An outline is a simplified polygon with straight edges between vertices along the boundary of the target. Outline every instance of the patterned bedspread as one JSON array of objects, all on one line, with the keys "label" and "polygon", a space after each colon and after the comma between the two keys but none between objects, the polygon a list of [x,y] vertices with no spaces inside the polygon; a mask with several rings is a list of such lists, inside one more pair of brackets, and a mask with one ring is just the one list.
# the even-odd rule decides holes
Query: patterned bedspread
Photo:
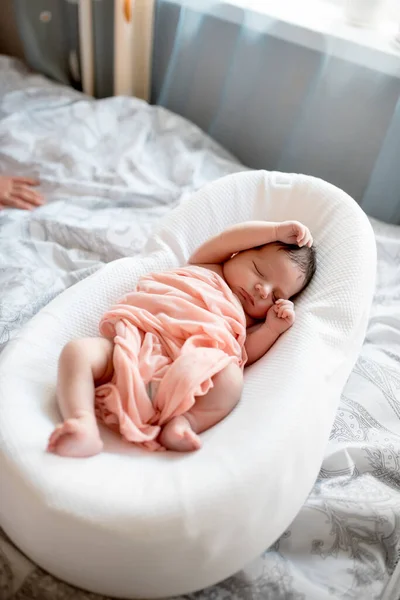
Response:
[{"label": "patterned bedspread", "polygon": [[[139,252],[160,218],[195,189],[218,177],[244,168],[193,125],[163,109],[131,98],[114,98],[98,101],[29,73],[19,62],[0,56],[0,173],[38,176],[48,203],[32,213],[10,210],[0,211],[0,349],[17,333],[20,327],[57,294],[109,261]],[[373,309],[363,350],[344,390],[319,477],[304,506],[285,534],[265,553],[235,576],[216,586],[188,596],[185,600],[250,600],[399,599],[400,571],[395,568],[400,556],[400,269],[400,228],[373,221],[378,247],[378,280]],[[47,574],[20,553],[0,530],[0,600],[107,600],[99,596],[72,587]]]}]

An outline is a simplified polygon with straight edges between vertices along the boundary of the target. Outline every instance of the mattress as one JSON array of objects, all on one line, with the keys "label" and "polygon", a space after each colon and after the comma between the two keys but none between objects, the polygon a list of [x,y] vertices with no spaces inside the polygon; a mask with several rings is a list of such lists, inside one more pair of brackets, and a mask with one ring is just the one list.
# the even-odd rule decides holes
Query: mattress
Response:
[{"label": "mattress", "polygon": [[[41,176],[49,205],[32,214],[9,211],[0,212],[1,308],[2,345],[17,334],[22,324],[61,291],[112,259],[139,253],[159,219],[194,190],[217,177],[244,168],[191,124],[170,113],[131,99],[113,99],[97,102],[36,76],[28,75],[20,64],[3,58],[0,65],[1,118],[0,125],[0,171]],[[244,570],[222,583],[192,596],[199,599],[236,597],[241,598],[380,598],[398,561],[400,530],[397,516],[400,506],[398,467],[400,444],[399,308],[400,278],[397,267],[400,256],[399,228],[373,222],[378,248],[378,280],[372,315],[363,350],[344,390],[319,478],[304,506],[284,535]],[[78,599],[92,597],[47,575],[20,554],[3,535],[0,556],[1,589],[7,599],[17,590],[26,597],[54,598],[54,588],[61,599],[69,594]],[[124,133],[133,121],[129,135],[115,135],[122,120]],[[82,115],[79,131],[74,128]]]}]

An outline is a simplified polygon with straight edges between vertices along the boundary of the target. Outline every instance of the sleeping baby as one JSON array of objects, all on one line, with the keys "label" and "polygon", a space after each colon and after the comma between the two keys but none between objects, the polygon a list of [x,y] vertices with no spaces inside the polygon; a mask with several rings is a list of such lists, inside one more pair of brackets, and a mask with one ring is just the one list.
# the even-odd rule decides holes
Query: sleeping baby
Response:
[{"label": "sleeping baby", "polygon": [[200,434],[224,419],[239,402],[243,385],[243,369],[263,356],[295,320],[293,300],[309,283],[316,269],[316,260],[312,237],[307,227],[296,221],[273,222],[253,221],[233,226],[207,241],[196,250],[185,267],[140,278],[135,290],[108,311],[100,323],[100,337],[73,340],[66,345],[60,354],[57,387],[57,398],[64,422],[56,427],[49,439],[48,451],[64,456],[87,457],[99,453],[103,446],[98,427],[99,420],[116,431],[129,441],[151,450],[193,451],[201,447]]}]

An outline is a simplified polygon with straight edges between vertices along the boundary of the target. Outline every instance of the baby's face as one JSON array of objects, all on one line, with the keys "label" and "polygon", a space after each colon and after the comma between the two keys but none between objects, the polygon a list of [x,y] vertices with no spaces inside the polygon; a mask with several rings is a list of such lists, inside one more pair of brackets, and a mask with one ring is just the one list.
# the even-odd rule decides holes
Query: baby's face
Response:
[{"label": "baby's face", "polygon": [[248,315],[258,320],[264,320],[269,309],[279,298],[288,299],[300,292],[304,284],[304,275],[284,251],[280,250],[278,245],[270,244],[258,250],[252,249],[239,253],[223,264],[223,273],[227,284],[240,300],[244,310]]}]

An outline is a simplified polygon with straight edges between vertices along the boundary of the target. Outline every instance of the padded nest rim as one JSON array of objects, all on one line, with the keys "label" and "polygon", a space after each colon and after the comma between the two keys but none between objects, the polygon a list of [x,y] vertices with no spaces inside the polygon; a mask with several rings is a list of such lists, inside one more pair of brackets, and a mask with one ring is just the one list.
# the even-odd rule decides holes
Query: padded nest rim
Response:
[{"label": "padded nest rim", "polygon": [[[318,473],[340,394],[363,341],[374,286],[375,244],[367,218],[353,200],[332,185],[310,177],[258,171],[232,175],[208,185],[173,212],[147,246],[146,257],[115,261],[53,300],[9,343],[0,358],[0,478],[3,483],[0,523],[13,541],[40,566],[69,583],[104,595],[128,598],[155,598],[193,592],[232,575],[269,546],[283,533],[303,504]],[[64,342],[78,335],[95,334],[100,314],[131,287],[142,272],[181,265],[203,239],[233,222],[261,218],[302,220],[312,228],[319,252],[319,273],[298,303],[296,324],[263,359],[248,369],[243,399],[232,415],[204,435],[204,449],[191,455],[149,454],[130,446],[103,429],[105,452],[88,460],[63,459],[44,453],[46,440],[58,418],[54,397],[57,357]]]}]

